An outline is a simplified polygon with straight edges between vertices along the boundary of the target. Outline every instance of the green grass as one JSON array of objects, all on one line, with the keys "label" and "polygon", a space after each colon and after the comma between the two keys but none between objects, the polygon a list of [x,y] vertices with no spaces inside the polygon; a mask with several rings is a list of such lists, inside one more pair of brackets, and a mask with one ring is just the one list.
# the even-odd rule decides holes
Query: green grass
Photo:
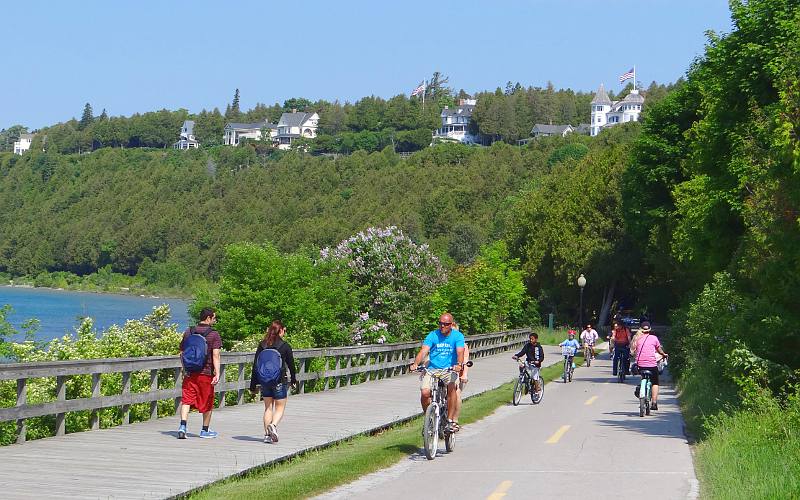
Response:
[{"label": "green grass", "polygon": [[714,419],[708,437],[696,447],[696,466],[701,485],[701,497],[707,499],[721,499],[740,498],[767,499],[800,498],[800,438],[796,433],[800,420],[800,405],[795,401],[794,405],[780,406],[776,403],[766,403],[757,409],[744,410]]},{"label": "green grass", "polygon": [[[258,468],[242,476],[215,483],[189,496],[194,499],[239,498],[251,500],[261,498],[280,498],[284,499],[303,498],[322,493],[335,487],[353,481],[364,475],[391,466],[421,448],[421,418],[417,417],[403,424],[399,424],[372,436],[362,435],[323,449],[309,452],[283,462]],[[479,421],[492,413],[499,407],[510,404],[513,388],[513,380],[497,388],[464,400],[460,420],[461,425]],[[541,377],[548,382],[561,377],[562,367],[558,364],[542,369]]]}]

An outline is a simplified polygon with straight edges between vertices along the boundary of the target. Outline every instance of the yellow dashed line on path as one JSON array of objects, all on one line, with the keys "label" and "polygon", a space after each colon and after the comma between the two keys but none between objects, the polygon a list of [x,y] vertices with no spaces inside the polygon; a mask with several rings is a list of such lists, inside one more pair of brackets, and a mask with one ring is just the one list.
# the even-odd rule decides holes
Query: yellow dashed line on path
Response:
[{"label": "yellow dashed line on path", "polygon": [[557,443],[566,432],[570,429],[571,425],[564,425],[555,432],[546,442],[548,444],[553,444]]},{"label": "yellow dashed line on path", "polygon": [[487,497],[487,500],[499,500],[506,496],[506,493],[510,488],[513,483],[507,480],[502,482],[494,491],[494,492]]},{"label": "yellow dashed line on path", "polygon": [[590,405],[598,399],[598,396],[594,396],[585,402],[585,405]]}]

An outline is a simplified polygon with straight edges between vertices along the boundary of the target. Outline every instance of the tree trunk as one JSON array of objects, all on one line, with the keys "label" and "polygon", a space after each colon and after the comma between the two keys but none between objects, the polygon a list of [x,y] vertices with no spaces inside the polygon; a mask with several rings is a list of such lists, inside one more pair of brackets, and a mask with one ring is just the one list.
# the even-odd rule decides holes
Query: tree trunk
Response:
[{"label": "tree trunk", "polygon": [[602,305],[600,315],[597,326],[602,328],[605,326],[608,319],[614,295],[616,283],[616,279],[611,282],[609,286],[604,289]]}]

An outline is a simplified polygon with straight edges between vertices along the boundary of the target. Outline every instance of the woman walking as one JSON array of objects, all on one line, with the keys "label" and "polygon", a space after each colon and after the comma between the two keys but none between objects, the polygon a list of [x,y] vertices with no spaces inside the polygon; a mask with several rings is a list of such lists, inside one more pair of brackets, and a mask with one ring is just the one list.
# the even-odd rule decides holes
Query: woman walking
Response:
[{"label": "woman walking", "polygon": [[[261,396],[265,406],[263,420],[265,432],[264,443],[275,443],[279,440],[277,427],[283,416],[287,400],[290,380],[292,385],[297,384],[293,353],[291,346],[283,340],[287,330],[279,320],[274,320],[268,329],[263,339],[259,344],[254,358],[250,390],[255,394],[257,385],[261,385]],[[291,377],[287,378],[287,367]]]}]

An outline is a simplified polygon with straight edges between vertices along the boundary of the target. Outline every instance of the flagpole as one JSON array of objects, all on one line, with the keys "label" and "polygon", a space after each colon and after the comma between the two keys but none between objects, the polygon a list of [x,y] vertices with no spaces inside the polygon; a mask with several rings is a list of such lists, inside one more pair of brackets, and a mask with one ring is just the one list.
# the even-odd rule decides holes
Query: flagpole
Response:
[{"label": "flagpole", "polygon": [[635,92],[636,88],[636,67],[634,64],[633,69],[633,89]]},{"label": "flagpole", "polygon": [[424,79],[423,81],[422,100],[422,109],[424,113],[425,105],[425,96],[427,89],[427,83]]}]

